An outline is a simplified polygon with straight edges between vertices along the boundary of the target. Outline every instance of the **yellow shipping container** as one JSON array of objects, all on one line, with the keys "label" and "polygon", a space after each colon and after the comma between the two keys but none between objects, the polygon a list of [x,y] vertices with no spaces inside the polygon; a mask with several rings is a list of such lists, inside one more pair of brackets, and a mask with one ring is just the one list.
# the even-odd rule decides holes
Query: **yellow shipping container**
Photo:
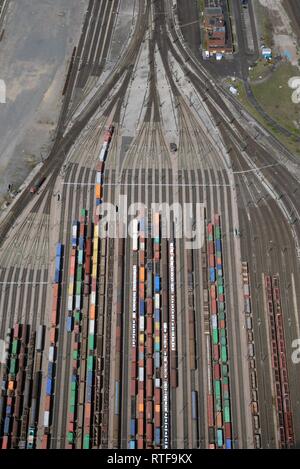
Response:
[{"label": "yellow shipping container", "polygon": [[93,241],[95,242],[97,238],[98,241],[99,233],[99,228],[98,224],[95,224],[94,227],[94,239]]},{"label": "yellow shipping container", "polygon": [[71,283],[69,283],[68,295],[71,296],[73,295],[74,289],[74,285],[72,281]]},{"label": "yellow shipping container", "polygon": [[92,272],[92,276],[93,278],[97,278],[97,264],[93,264]]},{"label": "yellow shipping container", "polygon": [[160,405],[155,405],[155,412],[160,413]]},{"label": "yellow shipping container", "polygon": [[145,269],[144,267],[140,267],[140,282],[144,282],[145,280]]},{"label": "yellow shipping container", "polygon": [[140,412],[144,412],[144,404],[142,403],[141,404],[140,403],[138,407],[139,411]]},{"label": "yellow shipping container", "polygon": [[142,333],[140,333],[139,338],[139,344],[143,345],[144,343],[144,334]]},{"label": "yellow shipping container", "polygon": [[10,390],[14,390],[14,381],[9,381],[8,388]]}]

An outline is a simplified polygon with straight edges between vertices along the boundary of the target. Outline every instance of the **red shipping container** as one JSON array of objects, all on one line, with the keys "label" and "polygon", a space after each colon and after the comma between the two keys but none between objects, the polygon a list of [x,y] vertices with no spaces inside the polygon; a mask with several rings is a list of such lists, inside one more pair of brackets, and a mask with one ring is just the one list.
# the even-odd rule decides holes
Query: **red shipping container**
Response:
[{"label": "red shipping container", "polygon": [[154,259],[155,261],[159,261],[160,257],[160,252],[159,251],[155,251],[154,255]]},{"label": "red shipping container", "polygon": [[150,316],[153,312],[153,302],[152,298],[147,298],[147,314],[150,314]]},{"label": "red shipping container", "polygon": [[131,347],[131,359],[132,363],[135,362],[136,362],[137,355],[137,351],[136,347],[132,346],[134,347]]},{"label": "red shipping container", "polygon": [[51,401],[51,396],[46,395],[44,403],[44,410],[46,411],[50,411]]},{"label": "red shipping container", "polygon": [[218,412],[216,416],[216,425],[218,428],[222,428],[222,423],[223,425],[222,418],[222,413],[220,412]]},{"label": "red shipping container", "polygon": [[217,306],[216,301],[217,300],[213,299],[211,301],[211,313],[213,314],[217,314]]},{"label": "red shipping container", "polygon": [[56,310],[57,309],[55,309],[53,310],[52,311],[51,319],[51,323],[54,327],[56,324],[57,317]]},{"label": "red shipping container", "polygon": [[84,238],[85,230],[85,226],[83,222],[81,223],[80,224],[80,237]]},{"label": "red shipping container", "polygon": [[153,352],[153,339],[152,335],[147,335],[147,340],[146,344],[147,348],[147,354],[151,354],[152,356]]},{"label": "red shipping container", "polygon": [[153,383],[152,379],[147,379],[146,384],[146,395],[149,396],[153,396]]},{"label": "red shipping container", "polygon": [[215,285],[211,285],[210,291],[210,295],[212,299],[215,299],[216,297],[216,290]]},{"label": "red shipping container", "polygon": [[213,230],[213,226],[212,223],[209,223],[208,226],[208,233],[211,234]]},{"label": "red shipping container", "polygon": [[146,369],[147,377],[152,377],[153,373],[153,362],[152,358],[147,358],[146,363]]},{"label": "red shipping container", "polygon": [[69,422],[68,429],[69,432],[74,432],[74,422]]},{"label": "red shipping container", "polygon": [[92,291],[94,291],[95,292],[97,287],[97,283],[96,279],[92,278]]},{"label": "red shipping container", "polygon": [[136,381],[135,379],[131,379],[130,384],[130,394],[131,396],[135,396],[136,394]]},{"label": "red shipping container", "polygon": [[15,338],[19,338],[19,325],[17,322],[14,327],[14,332],[13,337]]},{"label": "red shipping container", "polygon": [[220,345],[217,344],[213,345],[213,359],[216,361],[220,360],[219,359],[219,346]]},{"label": "red shipping container", "polygon": [[91,405],[90,403],[86,403],[85,406],[85,416],[86,418],[90,418],[91,416]]},{"label": "red shipping container", "polygon": [[147,423],[146,426],[146,440],[148,444],[152,444],[153,440],[153,427],[152,423]]},{"label": "red shipping container", "polygon": [[[143,266],[145,262],[145,251],[143,250],[144,251],[139,251],[139,260],[141,265]],[[140,241],[141,243],[141,238]]]},{"label": "red shipping container", "polygon": [[207,402],[208,420],[208,425],[209,427],[213,427],[214,425],[214,421],[213,414],[214,416],[213,403],[213,395],[209,394],[207,396]]},{"label": "red shipping container", "polygon": [[227,424],[226,422],[224,426],[225,428],[225,438],[227,439],[231,439],[231,423],[227,422]]},{"label": "red shipping container", "polygon": [[99,160],[98,159],[96,166],[96,171],[102,173],[103,171],[104,166],[104,162]]},{"label": "red shipping container", "polygon": [[208,251],[209,255],[215,254],[214,253],[214,246],[213,241],[209,241],[208,244]]},{"label": "red shipping container", "polygon": [[214,255],[210,255],[209,258],[209,266],[213,268],[214,266],[215,268]]},{"label": "red shipping container", "polygon": [[223,294],[218,296],[218,299],[220,302],[224,302],[225,300],[225,298]]},{"label": "red shipping container", "polygon": [[138,436],[141,436],[142,438],[144,431],[144,425],[143,418],[139,418],[138,421]]},{"label": "red shipping container", "polygon": [[161,391],[160,393],[160,388],[155,388],[154,393],[154,400],[155,404],[160,404],[160,397]]},{"label": "red shipping container", "polygon": [[41,448],[42,449],[47,449],[48,447],[48,435],[46,434],[44,434],[42,439]]},{"label": "red shipping container", "polygon": [[145,299],[145,287],[144,283],[139,283],[139,295],[140,299]]},{"label": "red shipping container", "polygon": [[53,298],[58,297],[58,288],[59,286],[56,282],[53,286]]},{"label": "red shipping container", "polygon": [[138,438],[138,449],[143,449],[144,445],[143,437],[142,436]]},{"label": "red shipping container", "polygon": [[54,298],[53,296],[52,309],[53,310],[57,310],[58,302],[58,298],[56,295]]},{"label": "red shipping container", "polygon": [[[153,419],[153,402],[150,400],[149,399],[146,403],[146,419],[150,421],[154,420]],[[150,395],[149,397],[151,397]]]},{"label": "red shipping container", "polygon": [[89,257],[91,256],[92,252],[92,241],[91,239],[87,239],[86,244],[86,256]]},{"label": "red shipping container", "polygon": [[221,319],[223,320],[220,320],[220,322],[219,325],[220,323],[220,328],[223,329],[225,329],[225,320]]},{"label": "red shipping container", "polygon": [[161,423],[161,415],[160,411],[156,411],[155,409],[154,416],[154,424],[156,428],[160,427]]},{"label": "red shipping container", "polygon": [[219,364],[215,364],[214,367],[214,378],[218,380],[220,379],[220,366]]}]

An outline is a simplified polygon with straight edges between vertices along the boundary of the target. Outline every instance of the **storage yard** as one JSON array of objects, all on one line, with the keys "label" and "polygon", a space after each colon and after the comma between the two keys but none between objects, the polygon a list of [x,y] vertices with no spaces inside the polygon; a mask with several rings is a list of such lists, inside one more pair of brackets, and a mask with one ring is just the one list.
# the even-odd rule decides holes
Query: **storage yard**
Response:
[{"label": "storage yard", "polygon": [[[298,307],[300,300],[298,175],[294,157],[258,128],[250,126],[241,109],[229,103],[228,97],[182,42],[175,2],[138,0],[132,18],[130,37],[113,69],[104,60],[114,41],[123,13],[119,2],[89,1],[80,42],[74,51],[63,92],[64,97],[57,137],[50,156],[3,218],[0,227],[0,449],[139,449],[164,450],[187,449],[296,448],[300,446],[299,371],[292,359],[293,341],[300,337]],[[102,47],[96,40],[101,31]]]}]

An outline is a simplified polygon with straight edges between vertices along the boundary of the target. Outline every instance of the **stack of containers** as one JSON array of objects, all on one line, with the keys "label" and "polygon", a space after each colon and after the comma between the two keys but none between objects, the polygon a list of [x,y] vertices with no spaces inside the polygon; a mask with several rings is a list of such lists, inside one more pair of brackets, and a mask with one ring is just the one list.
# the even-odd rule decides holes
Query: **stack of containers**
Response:
[{"label": "stack of containers", "polygon": [[[154,359],[155,379],[154,402],[154,441],[155,447],[160,447],[161,443],[161,399],[160,364],[161,366],[160,359],[161,346],[160,337],[161,321],[160,302],[160,292],[155,292],[154,295]],[[153,226],[154,248],[154,269],[156,273],[156,283],[158,286],[158,278],[160,255],[160,217],[159,213],[153,213]],[[159,287],[160,285],[160,278],[159,280]]]},{"label": "stack of containers", "polygon": [[134,237],[136,241],[139,235],[139,321],[138,325],[139,337],[138,375],[138,407],[137,411],[138,421],[138,449],[143,449],[144,445],[144,414],[145,416],[144,407],[145,383],[145,244],[144,221],[142,218],[139,225],[139,234],[138,233],[138,221],[134,222]]},{"label": "stack of containers", "polygon": [[[74,292],[77,296],[77,286],[75,292],[75,282],[76,260],[77,253],[78,231],[78,222],[73,220],[72,227],[72,244],[71,257],[69,277],[68,296],[68,306],[67,327],[67,331],[72,333],[73,327],[73,316],[74,296]],[[80,290],[79,293],[80,296]],[[81,289],[81,284],[80,287]]]},{"label": "stack of containers", "polygon": [[105,132],[104,137],[104,141],[102,145],[100,150],[99,157],[96,167],[96,183],[95,187],[96,197],[96,207],[100,206],[102,199],[102,193],[103,175],[105,162],[109,148],[113,132],[114,132],[114,128],[111,124],[110,126]]},{"label": "stack of containers", "polygon": [[[7,362],[9,372],[8,377],[8,385],[7,398],[4,416],[5,414],[4,421],[3,431],[4,435],[2,443],[2,449],[8,449],[9,445],[9,437],[11,430],[11,426],[13,419],[13,402],[15,391],[15,383],[18,364],[18,360],[19,338],[20,330],[19,324],[15,324],[13,331],[13,340],[11,345],[11,337],[10,330],[8,331],[7,338],[9,335],[9,345],[8,353],[10,350],[10,357],[8,363]],[[6,390],[6,385],[7,381],[4,377],[2,385],[2,391]]]},{"label": "stack of containers", "polygon": [[131,327],[131,366],[130,395],[131,399],[130,420],[130,435],[129,448],[133,450],[136,446],[136,391],[137,365],[136,361],[137,361],[137,310],[137,266],[135,263],[132,268],[132,304]]},{"label": "stack of containers", "polygon": [[84,286],[84,295],[87,296],[90,294],[90,284],[91,268],[92,246],[92,223],[88,223],[87,229],[87,233],[85,259],[85,265]]},{"label": "stack of containers", "polygon": [[51,402],[53,390],[53,368],[55,361],[55,345],[51,344],[49,348],[48,361],[48,368],[46,386],[46,394],[44,402],[44,418],[43,423],[44,429],[44,433],[47,434],[49,433],[50,425],[50,420]]},{"label": "stack of containers", "polygon": [[175,245],[174,240],[171,240],[169,244],[169,299],[170,303],[169,312],[169,328],[170,332],[169,337],[170,363],[171,387],[176,389],[177,385],[177,364],[176,351],[177,347],[176,328],[176,285],[175,262]]},{"label": "stack of containers", "polygon": [[88,346],[88,365],[87,369],[86,392],[85,414],[84,423],[84,442],[83,446],[85,450],[90,448],[90,438],[91,416],[91,411],[93,395],[94,373],[94,359],[95,337],[95,322],[96,300],[98,265],[99,237],[99,229],[98,224],[94,224],[93,245],[92,272],[92,286],[90,295],[89,314]]},{"label": "stack of containers", "polygon": [[[16,381],[15,397],[14,414],[14,420],[13,424],[11,445],[14,449],[19,446],[20,440],[18,436],[19,434],[19,427],[21,423],[21,408],[22,402],[24,406],[24,395],[25,387],[24,378],[26,375],[25,371],[27,367],[28,361],[28,354],[26,350],[27,344],[27,326],[22,327],[20,350],[19,351],[19,368]],[[20,336],[20,326],[19,328],[18,336]],[[13,398],[8,397],[8,403],[9,405],[9,400]]]},{"label": "stack of containers", "polygon": [[[217,293],[218,301],[218,309],[219,331],[221,350],[221,365],[219,365],[219,374],[222,378],[223,411],[225,448],[230,450],[232,446],[231,441],[231,418],[230,409],[229,382],[227,360],[227,341],[226,332],[225,309],[224,283],[223,278],[222,251],[221,231],[220,222],[220,216],[215,214],[215,236],[216,270]],[[219,432],[219,441],[221,438],[221,432]]]}]

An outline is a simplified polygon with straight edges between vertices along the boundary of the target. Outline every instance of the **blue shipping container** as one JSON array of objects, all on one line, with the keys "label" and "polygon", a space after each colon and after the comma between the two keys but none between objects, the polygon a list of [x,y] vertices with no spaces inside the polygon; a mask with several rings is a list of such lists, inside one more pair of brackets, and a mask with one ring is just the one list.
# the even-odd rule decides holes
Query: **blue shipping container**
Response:
[{"label": "blue shipping container", "polygon": [[92,401],[92,386],[88,386],[87,389],[87,402],[91,403]]},{"label": "blue shipping container", "polygon": [[154,318],[155,322],[159,322],[160,320],[160,311],[159,309],[155,309],[154,312]]},{"label": "blue shipping container", "polygon": [[5,419],[4,426],[4,434],[9,434],[10,421],[10,417],[6,417]]},{"label": "blue shipping container", "polygon": [[192,391],[192,419],[195,420],[197,419],[197,398],[196,391]]},{"label": "blue shipping container", "polygon": [[145,311],[145,302],[142,300],[140,300],[140,315],[144,315]]},{"label": "blue shipping container", "polygon": [[53,362],[48,362],[48,378],[52,378],[53,374]]},{"label": "blue shipping container", "polygon": [[159,276],[155,276],[155,291],[157,294],[160,290],[160,278]]},{"label": "blue shipping container", "polygon": [[221,241],[220,239],[216,239],[216,249],[217,251],[221,251],[222,250],[221,245]]},{"label": "blue shipping container", "polygon": [[136,423],[135,419],[131,419],[130,422],[130,434],[131,436],[135,436],[136,434]]},{"label": "blue shipping container", "polygon": [[120,386],[119,388],[119,384],[118,380],[115,384],[115,415],[119,415],[119,392]]},{"label": "blue shipping container", "polygon": [[155,428],[155,434],[154,432],[155,439],[155,443],[156,445],[160,445],[160,428]]},{"label": "blue shipping container", "polygon": [[84,248],[84,239],[83,237],[79,237],[79,247],[82,251]]},{"label": "blue shipping container", "polygon": [[230,439],[226,439],[226,449],[232,449],[232,444]]},{"label": "blue shipping container", "polygon": [[97,198],[96,201],[96,206],[99,206],[101,204],[101,200]]},{"label": "blue shipping container", "polygon": [[52,379],[48,378],[47,381],[46,389],[46,393],[47,395],[51,395],[52,393]]},{"label": "blue shipping container", "polygon": [[76,247],[77,245],[77,239],[76,238],[72,238],[72,247]]},{"label": "blue shipping container", "polygon": [[92,386],[93,380],[93,373],[92,371],[88,371],[87,378],[87,382],[89,386]]},{"label": "blue shipping container", "polygon": [[7,405],[6,408],[6,415],[11,415],[11,413],[12,409],[10,405]]},{"label": "blue shipping container", "polygon": [[71,382],[72,381],[73,382],[77,382],[77,378],[76,374],[72,374]]},{"label": "blue shipping container", "polygon": [[215,282],[215,270],[214,268],[210,268],[210,282],[213,282],[211,283]]},{"label": "blue shipping container", "polygon": [[55,264],[56,270],[60,271],[61,263],[61,259],[60,257],[56,257],[56,261]]},{"label": "blue shipping container", "polygon": [[67,319],[67,332],[71,332],[72,330],[73,318],[72,316],[68,316]]},{"label": "blue shipping container", "polygon": [[129,449],[135,449],[136,445],[135,446],[135,441],[131,440],[129,442]]},{"label": "blue shipping container", "polygon": [[56,256],[61,257],[62,255],[62,244],[60,243],[58,243],[56,247]]},{"label": "blue shipping container", "polygon": [[154,350],[155,352],[159,352],[160,350],[160,343],[155,342],[154,345]]},{"label": "blue shipping container", "polygon": [[54,282],[57,283],[61,282],[60,281],[60,272],[57,270],[55,270]]}]

